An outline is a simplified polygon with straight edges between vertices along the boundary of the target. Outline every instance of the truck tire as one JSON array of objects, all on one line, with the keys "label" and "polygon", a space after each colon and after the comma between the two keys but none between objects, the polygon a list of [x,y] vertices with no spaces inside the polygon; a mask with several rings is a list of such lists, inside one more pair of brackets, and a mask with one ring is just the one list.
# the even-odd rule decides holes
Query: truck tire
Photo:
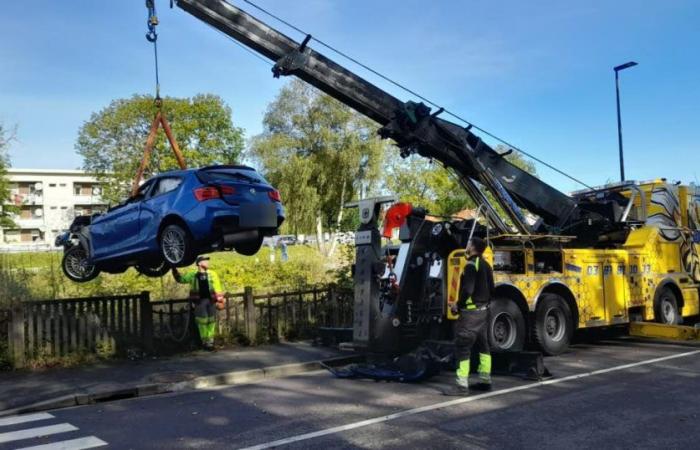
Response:
[{"label": "truck tire", "polygon": [[559,355],[568,349],[573,333],[573,323],[571,310],[564,299],[560,296],[555,294],[545,294],[538,303],[535,313],[535,321],[533,329],[533,336],[535,341],[545,355]]},{"label": "truck tire", "polygon": [[89,281],[93,279],[99,275],[99,271],[95,265],[88,262],[87,253],[83,247],[79,245],[77,245],[65,250],[62,261],[62,269],[65,275],[72,281],[81,283]]},{"label": "truck tire", "polygon": [[194,262],[196,255],[194,251],[194,245],[189,233],[183,226],[173,223],[165,227],[160,234],[159,239],[159,245],[161,252],[162,259],[169,265],[177,267],[182,267],[190,265]]},{"label": "truck tire", "polygon": [[681,323],[681,317],[678,305],[678,301],[674,292],[669,287],[664,287],[660,290],[655,303],[654,311],[655,313],[655,321],[662,324],[675,325]]},{"label": "truck tire", "polygon": [[525,319],[520,309],[514,301],[508,298],[497,298],[490,304],[489,327],[489,344],[493,352],[521,351],[523,349],[527,339],[526,324]]}]

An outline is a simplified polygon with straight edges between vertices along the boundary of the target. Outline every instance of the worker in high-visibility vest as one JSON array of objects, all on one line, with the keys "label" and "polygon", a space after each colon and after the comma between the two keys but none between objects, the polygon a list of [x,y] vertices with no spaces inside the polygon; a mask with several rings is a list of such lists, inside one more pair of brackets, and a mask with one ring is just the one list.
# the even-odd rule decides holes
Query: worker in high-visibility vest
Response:
[{"label": "worker in high-visibility vest", "polygon": [[459,315],[454,329],[455,358],[457,363],[456,380],[456,387],[459,393],[467,393],[469,387],[470,359],[472,347],[478,352],[479,358],[478,374],[480,387],[489,389],[491,385],[491,357],[488,339],[489,306],[494,290],[493,272],[489,264],[482,256],[486,248],[486,241],[474,236],[468,243],[466,251],[467,263],[462,274],[458,301],[452,305],[452,312]]},{"label": "worker in high-visibility vest", "polygon": [[194,314],[199,334],[203,347],[208,350],[214,350],[214,340],[216,325],[216,319],[217,303],[223,301],[223,292],[218,274],[212,270],[209,270],[209,256],[199,256],[196,260],[196,269],[188,272],[184,274],[180,274],[176,268],[171,269],[176,282],[190,285],[190,298],[194,305]]}]

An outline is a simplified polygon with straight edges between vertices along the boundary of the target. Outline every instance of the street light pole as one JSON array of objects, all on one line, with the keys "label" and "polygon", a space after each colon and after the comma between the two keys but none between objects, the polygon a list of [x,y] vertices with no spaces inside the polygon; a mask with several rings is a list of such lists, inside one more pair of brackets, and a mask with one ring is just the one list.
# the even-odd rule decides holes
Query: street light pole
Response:
[{"label": "street light pole", "polygon": [[621,181],[625,181],[624,165],[623,146],[622,134],[621,115],[620,104],[619,81],[619,71],[632,67],[636,66],[638,64],[632,61],[621,65],[614,67],[615,75],[616,94],[617,114],[618,139],[619,149],[620,173]]}]

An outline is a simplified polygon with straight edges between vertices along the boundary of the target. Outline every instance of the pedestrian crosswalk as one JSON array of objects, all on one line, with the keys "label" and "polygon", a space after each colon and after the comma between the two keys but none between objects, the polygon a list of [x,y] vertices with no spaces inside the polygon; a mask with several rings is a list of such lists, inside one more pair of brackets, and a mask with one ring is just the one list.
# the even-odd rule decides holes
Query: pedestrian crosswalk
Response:
[{"label": "pedestrian crosswalk", "polygon": [[48,413],[36,413],[23,415],[0,418],[0,449],[33,450],[78,450],[95,448],[107,446],[106,442],[94,436],[77,437],[73,435],[80,429],[68,423],[52,423],[60,420]]}]

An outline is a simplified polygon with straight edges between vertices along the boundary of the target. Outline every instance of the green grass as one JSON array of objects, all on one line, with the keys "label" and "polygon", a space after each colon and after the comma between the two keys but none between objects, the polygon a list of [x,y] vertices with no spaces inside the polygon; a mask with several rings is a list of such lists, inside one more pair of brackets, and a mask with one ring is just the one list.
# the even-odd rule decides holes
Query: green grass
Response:
[{"label": "green grass", "polygon": [[[96,279],[86,283],[75,283],[66,278],[61,269],[62,252],[0,254],[0,306],[14,299],[20,300],[65,298],[136,293],[145,290],[150,291],[153,299],[183,298],[187,296],[188,290],[186,285],[177,284],[169,274],[161,278],[150,278],[140,275],[132,268],[121,274],[100,274]],[[269,248],[263,248],[258,254],[249,257],[229,252],[211,253],[210,267],[219,273],[225,290],[229,292],[241,292],[246,285],[259,292],[277,292],[333,282],[346,272],[348,251],[340,251],[334,259],[327,259],[314,248],[303,246],[289,246],[289,261],[281,263],[279,250],[274,263],[269,260]]]}]

